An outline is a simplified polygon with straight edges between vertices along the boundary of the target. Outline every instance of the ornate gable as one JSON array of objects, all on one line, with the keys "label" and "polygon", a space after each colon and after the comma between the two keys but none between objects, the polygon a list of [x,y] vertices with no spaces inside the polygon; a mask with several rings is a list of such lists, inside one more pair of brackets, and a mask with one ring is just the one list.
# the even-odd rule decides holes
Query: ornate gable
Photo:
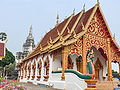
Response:
[{"label": "ornate gable", "polygon": [[106,25],[105,21],[104,21],[100,11],[99,8],[96,10],[96,12],[91,21],[89,25],[87,33],[88,33],[95,36],[103,38],[107,38],[111,36],[110,35]]},{"label": "ornate gable", "polygon": [[106,54],[108,53],[107,48],[107,38],[110,38],[111,47],[111,51],[112,55],[111,54],[112,60],[115,60],[120,61],[118,60],[119,58],[119,52],[118,54],[119,50],[119,47],[112,36],[112,35],[106,22],[102,13],[99,5],[98,5],[95,12],[94,13],[93,17],[91,19],[87,29],[86,38],[86,46],[88,50],[89,48],[90,50],[91,46],[95,46],[97,49],[102,48]]}]

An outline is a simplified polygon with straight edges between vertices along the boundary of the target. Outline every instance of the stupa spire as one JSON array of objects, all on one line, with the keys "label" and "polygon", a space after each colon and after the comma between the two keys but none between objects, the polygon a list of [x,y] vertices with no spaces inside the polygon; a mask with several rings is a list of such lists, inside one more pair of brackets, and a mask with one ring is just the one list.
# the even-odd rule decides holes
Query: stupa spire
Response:
[{"label": "stupa spire", "polygon": [[31,25],[29,30],[29,34],[27,38],[29,39],[33,39],[32,32],[32,25]]},{"label": "stupa spire", "polygon": [[29,34],[32,34],[32,24],[30,27]]}]

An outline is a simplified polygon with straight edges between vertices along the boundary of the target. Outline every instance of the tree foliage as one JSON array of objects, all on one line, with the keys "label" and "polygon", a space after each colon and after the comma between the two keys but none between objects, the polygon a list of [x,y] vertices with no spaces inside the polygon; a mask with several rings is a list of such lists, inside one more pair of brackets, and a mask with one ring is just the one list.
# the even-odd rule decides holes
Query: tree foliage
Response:
[{"label": "tree foliage", "polygon": [[119,73],[116,71],[112,70],[112,73]]},{"label": "tree foliage", "polygon": [[14,62],[15,60],[15,56],[11,53],[13,52],[10,52],[6,47],[6,52],[5,59],[4,57],[1,61],[0,59],[0,67],[5,67],[6,65],[10,65],[9,64]]},{"label": "tree foliage", "polygon": [[11,62],[10,64],[5,66],[5,70],[7,71],[7,74],[11,75],[11,74],[15,69],[15,62],[12,64]]},{"label": "tree foliage", "polygon": [[2,32],[0,34],[0,39],[1,41],[5,41],[7,38],[7,37],[6,33]]}]

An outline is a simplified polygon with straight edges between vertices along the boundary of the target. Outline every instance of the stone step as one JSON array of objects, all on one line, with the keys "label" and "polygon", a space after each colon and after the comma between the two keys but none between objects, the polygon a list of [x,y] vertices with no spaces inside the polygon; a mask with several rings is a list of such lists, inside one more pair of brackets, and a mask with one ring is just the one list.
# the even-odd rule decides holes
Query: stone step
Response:
[{"label": "stone step", "polygon": [[99,89],[93,88],[87,88],[84,90],[97,90]]}]

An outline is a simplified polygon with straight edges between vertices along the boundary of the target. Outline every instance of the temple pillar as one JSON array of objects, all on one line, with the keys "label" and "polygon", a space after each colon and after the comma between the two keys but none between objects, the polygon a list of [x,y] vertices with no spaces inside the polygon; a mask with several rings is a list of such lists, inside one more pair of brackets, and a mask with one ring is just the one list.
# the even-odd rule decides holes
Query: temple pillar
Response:
[{"label": "temple pillar", "polygon": [[86,40],[85,42],[86,38],[85,40],[85,35],[83,36],[82,49],[82,57],[83,61],[82,66],[82,73],[85,74],[86,74]]},{"label": "temple pillar", "polygon": [[27,79],[28,77],[29,72],[28,67],[28,62],[27,60],[26,69],[27,73],[26,74]]},{"label": "temple pillar", "polygon": [[111,57],[111,53],[110,42],[110,38],[107,38],[107,44],[108,56],[108,80],[111,81],[112,79],[112,67],[111,62],[112,58]]},{"label": "temple pillar", "polygon": [[36,58],[36,64],[35,75],[35,79],[37,79],[38,71],[38,62]]},{"label": "temple pillar", "polygon": [[67,47],[63,47],[62,50],[62,73],[61,80],[65,80],[65,73],[64,75],[66,68],[67,70],[67,64],[68,60],[67,62],[68,58],[68,52]]},{"label": "temple pillar", "polygon": [[31,64],[30,68],[31,66],[30,70],[31,68],[30,73],[30,79],[32,79],[33,72],[32,67],[32,62],[31,60]]}]

